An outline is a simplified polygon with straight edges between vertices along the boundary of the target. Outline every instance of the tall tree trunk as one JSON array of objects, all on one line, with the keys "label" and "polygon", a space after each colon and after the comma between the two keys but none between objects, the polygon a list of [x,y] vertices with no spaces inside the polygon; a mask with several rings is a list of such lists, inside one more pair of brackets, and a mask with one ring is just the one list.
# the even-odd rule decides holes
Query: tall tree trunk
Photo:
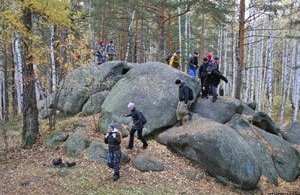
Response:
[{"label": "tall tree trunk", "polygon": [[298,38],[297,43],[296,57],[295,59],[296,63],[294,69],[294,79],[293,96],[293,100],[294,110],[293,117],[293,121],[295,121],[297,120],[297,116],[299,108],[300,92],[300,58],[300,41]]},{"label": "tall tree trunk", "polygon": [[51,84],[52,92],[55,92],[57,89],[57,72],[56,65],[55,42],[55,37],[56,29],[55,25],[52,25],[51,28],[51,41],[50,48],[51,58],[50,56],[51,62]]},{"label": "tall tree trunk", "polygon": [[[4,76],[3,71],[0,71],[0,122],[4,120],[4,89],[3,91],[4,87]],[[0,68],[2,68],[3,64],[2,60],[4,59],[0,58]]]},{"label": "tall tree trunk", "polygon": [[[27,37],[23,37],[23,50],[25,58],[24,73],[24,77],[23,81],[24,85],[24,94],[23,121],[22,144],[22,148],[27,148],[31,146],[36,142],[39,132],[38,113],[36,98],[35,87],[35,78],[33,66],[33,57],[31,52],[32,46],[32,40]],[[32,15],[31,11],[25,8],[23,11],[23,22],[27,32],[31,34],[32,28]]]},{"label": "tall tree trunk", "polygon": [[[182,53],[182,40],[181,25],[181,17],[180,13],[181,15],[181,10],[179,6],[178,9],[178,16],[179,14],[178,19],[178,35],[179,41],[178,39],[179,43],[179,52]],[[180,65],[181,63],[181,57],[180,59]]]},{"label": "tall tree trunk", "polygon": [[135,18],[135,10],[134,10],[131,17],[131,20],[128,27],[128,39],[126,51],[125,58],[125,62],[129,61],[128,60],[129,53],[130,47],[131,42],[132,34],[131,30],[133,22]]},{"label": "tall tree trunk", "polygon": [[8,96],[9,92],[8,91],[8,65],[7,46],[4,42],[3,47],[3,52],[2,50],[3,56],[3,64],[4,80],[4,120],[5,122],[9,121],[9,101]]},{"label": "tall tree trunk", "polygon": [[266,68],[267,68],[266,72],[267,72],[266,76],[266,80],[267,88],[266,92],[268,99],[268,113],[271,117],[273,105],[274,84],[273,62],[273,55],[275,42],[274,33],[274,20],[272,16],[271,15],[270,22],[270,28],[269,35],[270,37],[268,43],[268,48],[266,56],[266,64],[267,64]]},{"label": "tall tree trunk", "polygon": [[157,61],[162,62],[162,56],[165,56],[164,51],[164,44],[165,40],[164,31],[165,31],[164,26],[165,13],[165,9],[164,7],[160,7],[159,9],[158,18],[158,44],[157,57]]},{"label": "tall tree trunk", "polygon": [[[228,78],[228,69],[227,65],[228,47],[227,49],[228,45],[227,34],[227,30],[225,30],[224,35],[224,56],[223,60],[224,74],[225,77]],[[225,93],[225,95],[229,96],[227,95],[229,95],[228,92],[228,85],[225,85],[224,89]]]},{"label": "tall tree trunk", "polygon": [[235,97],[235,98],[240,100],[241,98],[241,90],[243,78],[242,77],[242,73],[244,69],[244,46],[245,22],[245,0],[240,0],[239,21],[239,32],[238,47],[239,51],[238,62],[238,66],[236,78]]},{"label": "tall tree trunk", "polygon": [[[263,86],[264,82],[263,81],[263,56],[264,46],[264,42],[263,40],[259,42],[259,51],[261,52],[257,52],[258,69],[257,71],[258,79],[258,83],[256,91],[257,91],[256,96],[256,100],[258,104],[258,110],[262,110],[262,101],[265,101],[263,100],[262,99],[262,95],[264,87]],[[262,28],[264,28],[264,26],[262,23]]]},{"label": "tall tree trunk", "polygon": [[16,36],[13,49],[15,65],[15,80],[17,92],[18,111],[18,113],[21,113],[23,109],[23,73],[24,57],[22,53],[20,37],[18,33],[16,33],[15,38]]},{"label": "tall tree trunk", "polygon": [[15,81],[15,66],[14,59],[13,44],[10,44],[10,57],[11,65],[10,69],[11,81],[11,89],[12,105],[12,115],[13,117],[17,116],[18,112],[18,108],[17,91],[17,87]]}]

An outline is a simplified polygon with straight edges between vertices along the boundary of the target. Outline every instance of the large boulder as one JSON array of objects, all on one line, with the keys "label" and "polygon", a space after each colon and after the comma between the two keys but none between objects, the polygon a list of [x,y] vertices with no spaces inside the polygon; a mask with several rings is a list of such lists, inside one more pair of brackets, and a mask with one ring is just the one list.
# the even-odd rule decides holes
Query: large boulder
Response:
[{"label": "large boulder", "polygon": [[294,181],[300,174],[300,156],[298,152],[291,144],[284,140],[282,138],[272,134],[266,132],[260,129],[256,128],[255,130],[260,139],[263,140],[264,143],[268,150],[271,154],[276,170],[279,176],[283,179],[287,181]]},{"label": "large boulder", "polygon": [[148,156],[141,154],[132,159],[132,163],[135,168],[143,172],[156,171],[163,171],[164,169],[164,165],[158,161],[150,158]]},{"label": "large boulder", "polygon": [[97,93],[92,95],[84,105],[82,111],[83,115],[89,115],[99,113],[101,112],[101,106],[102,104],[109,92],[107,91],[103,91],[101,92],[97,92]]},{"label": "large boulder", "polygon": [[64,147],[66,155],[69,156],[75,157],[79,156],[82,152],[88,145],[88,143],[89,143],[85,134],[84,131],[80,130],[78,130],[71,134],[65,143],[65,147]]},{"label": "large boulder", "polygon": [[246,105],[254,111],[256,110],[257,104],[256,102],[251,102]]},{"label": "large boulder", "polygon": [[280,133],[280,129],[279,128],[275,123],[270,117],[269,115],[263,112],[259,112],[255,113],[252,119],[252,123],[256,126],[270,133],[277,135]]},{"label": "large boulder", "polygon": [[[90,159],[90,160],[102,163],[106,163],[107,161],[107,156],[108,148],[106,144],[93,140],[90,145],[88,149],[88,159]],[[121,160],[122,164],[126,164],[130,161],[130,157],[128,156],[126,152],[122,151],[122,155]]]},{"label": "large boulder", "polygon": [[59,144],[63,142],[68,138],[69,134],[65,132],[56,132],[52,134],[51,134],[47,139],[45,143],[45,147],[51,149],[58,145]]},{"label": "large boulder", "polygon": [[39,111],[39,117],[43,119],[45,119],[49,117],[50,117],[53,112],[52,111],[54,100],[54,94],[52,94],[42,100],[38,101],[37,103],[37,107]]},{"label": "large boulder", "polygon": [[96,93],[101,91],[110,90],[114,85],[121,77],[122,75],[126,74],[131,67],[123,62],[113,61],[102,64],[101,66],[93,65],[86,67],[81,67],[72,72],[67,75],[62,88],[61,92],[59,96],[58,104],[58,108],[69,114],[76,114],[80,112],[90,96]]},{"label": "large boulder", "polygon": [[293,144],[300,144],[300,123],[299,121],[295,121],[290,124],[289,125],[286,129],[287,130],[282,131],[282,135],[285,140]]},{"label": "large boulder", "polygon": [[261,175],[261,170],[257,159],[251,147],[238,132],[227,126],[195,115],[192,122],[186,124],[178,128],[171,128],[158,136],[158,140],[167,144],[171,148],[190,159],[200,163],[214,176],[222,182],[239,187],[243,189],[252,189],[256,187]]},{"label": "large boulder", "polygon": [[196,81],[191,79],[188,75],[183,72],[161,63],[146,63],[135,67],[128,72],[123,79],[120,80],[112,89],[102,105],[102,109],[103,111],[117,114],[121,116],[123,113],[128,112],[127,105],[130,102],[134,102],[138,110],[139,110],[146,116],[148,123],[144,126],[149,130],[147,134],[152,134],[156,130],[173,125],[176,121],[176,114],[175,114],[178,102],[178,88],[175,84],[175,80],[178,78],[183,80],[193,90],[195,98],[199,93],[199,85]]},{"label": "large boulder", "polygon": [[262,175],[263,175],[270,180],[269,181],[273,183],[273,184],[277,184],[278,182],[277,180],[278,176],[271,155],[268,151],[268,147],[266,147],[264,142],[259,139],[257,133],[253,130],[253,126],[245,120],[242,116],[237,114],[227,123],[227,125],[237,131],[253,149],[255,154],[259,161],[259,165],[260,165],[262,171]]},{"label": "large boulder", "polygon": [[194,112],[199,113],[202,117],[211,119],[220,123],[225,123],[229,121],[236,113],[236,109],[240,104],[241,103],[237,100],[229,97],[219,97],[217,101],[213,102],[209,99],[201,99],[199,98],[193,109]]}]

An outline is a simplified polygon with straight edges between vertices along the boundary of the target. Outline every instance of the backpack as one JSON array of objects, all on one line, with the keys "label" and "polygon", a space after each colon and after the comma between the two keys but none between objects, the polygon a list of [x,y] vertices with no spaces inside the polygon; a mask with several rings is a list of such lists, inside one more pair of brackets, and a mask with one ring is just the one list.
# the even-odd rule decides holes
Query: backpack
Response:
[{"label": "backpack", "polygon": [[141,116],[140,120],[143,126],[144,125],[147,123],[147,120],[144,115],[140,112],[140,116]]},{"label": "backpack", "polygon": [[169,63],[169,62],[172,56],[173,56],[173,52],[169,52],[167,55],[166,59],[165,59],[167,63],[168,65]]},{"label": "backpack", "polygon": [[192,100],[193,100],[194,95],[193,94],[193,90],[189,87],[188,86],[189,90],[189,98],[187,99]]}]

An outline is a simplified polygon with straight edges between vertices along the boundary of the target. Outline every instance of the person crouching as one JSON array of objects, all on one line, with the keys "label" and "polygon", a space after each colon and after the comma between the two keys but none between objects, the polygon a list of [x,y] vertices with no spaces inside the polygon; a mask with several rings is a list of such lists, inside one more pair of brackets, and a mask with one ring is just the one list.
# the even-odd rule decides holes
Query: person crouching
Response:
[{"label": "person crouching", "polygon": [[114,169],[114,173],[113,178],[114,181],[118,180],[120,177],[120,163],[122,154],[120,145],[121,143],[121,135],[119,131],[117,130],[113,124],[110,124],[108,128],[108,132],[105,136],[104,142],[107,144],[108,144],[107,163],[109,167]]}]

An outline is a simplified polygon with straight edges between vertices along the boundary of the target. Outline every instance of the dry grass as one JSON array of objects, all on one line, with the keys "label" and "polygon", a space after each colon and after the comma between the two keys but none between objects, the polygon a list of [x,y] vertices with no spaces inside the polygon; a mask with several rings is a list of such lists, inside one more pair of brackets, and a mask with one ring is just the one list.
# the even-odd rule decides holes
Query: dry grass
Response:
[{"label": "dry grass", "polygon": [[[43,144],[47,136],[52,133],[46,126],[46,121],[41,121],[41,135],[37,143],[32,149],[24,150],[19,148],[19,131],[9,130],[9,150],[5,152],[0,152],[0,194],[156,194],[243,194],[295,193],[300,193],[300,179],[294,182],[290,183],[280,180],[278,187],[268,183],[265,178],[260,181],[259,188],[253,191],[245,191],[229,186],[225,186],[209,175],[201,166],[173,153],[164,146],[154,141],[149,141],[149,147],[146,151],[141,149],[142,145],[139,140],[135,140],[135,149],[127,151],[129,156],[133,157],[141,153],[145,153],[153,158],[158,160],[164,164],[165,168],[164,172],[153,172],[143,173],[133,168],[131,163],[121,167],[121,178],[116,182],[111,181],[112,170],[107,168],[105,165],[88,160],[86,152],[76,159],[70,159],[63,155],[62,146],[54,150],[48,150],[44,148]],[[82,128],[90,138],[95,139],[103,140],[103,135],[92,131],[94,130],[92,117],[74,117],[63,120],[57,124],[57,129],[71,132],[75,127]],[[53,158],[61,157],[65,160],[75,160],[77,164],[74,168],[54,168],[51,164]],[[123,148],[125,148],[128,138],[123,139]],[[0,151],[4,146],[0,145]]]}]

